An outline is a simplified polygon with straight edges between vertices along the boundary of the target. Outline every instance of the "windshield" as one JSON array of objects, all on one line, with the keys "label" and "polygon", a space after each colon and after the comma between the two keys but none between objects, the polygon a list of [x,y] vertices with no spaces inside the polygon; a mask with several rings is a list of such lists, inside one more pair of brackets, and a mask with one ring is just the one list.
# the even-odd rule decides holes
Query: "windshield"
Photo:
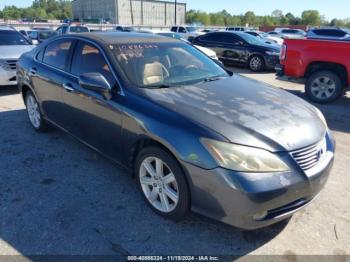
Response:
[{"label": "windshield", "polygon": [[240,33],[239,36],[241,37],[247,42],[252,45],[265,45],[265,42],[261,40],[262,39],[256,37],[249,34],[244,33]]},{"label": "windshield", "polygon": [[0,30],[0,45],[29,45],[29,42],[25,39],[23,35],[16,31],[10,31]]},{"label": "windshield", "polygon": [[57,35],[58,33],[55,31],[42,31],[44,32],[39,32],[39,39],[45,40],[49,38]]},{"label": "windshield", "polygon": [[194,27],[186,27],[187,31],[190,32],[195,32],[198,30]]},{"label": "windshield", "polygon": [[113,52],[122,69],[128,80],[138,87],[151,88],[178,86],[198,83],[204,81],[210,81],[215,78],[228,77],[228,73],[220,66],[214,62],[208,57],[198,50],[187,44],[180,43],[142,43],[114,45]]},{"label": "windshield", "polygon": [[77,26],[73,26],[75,27],[70,27],[70,32],[78,33],[89,32],[89,29],[87,27]]}]

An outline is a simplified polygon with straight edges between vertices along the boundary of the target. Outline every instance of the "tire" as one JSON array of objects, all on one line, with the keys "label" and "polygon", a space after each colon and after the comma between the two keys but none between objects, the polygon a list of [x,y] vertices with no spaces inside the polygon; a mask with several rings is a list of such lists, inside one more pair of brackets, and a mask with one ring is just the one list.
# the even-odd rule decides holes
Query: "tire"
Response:
[{"label": "tire", "polygon": [[[141,151],[138,155],[135,164],[135,174],[139,184],[140,190],[146,201],[153,211],[162,216],[168,218],[175,220],[180,220],[185,217],[189,210],[190,204],[190,198],[189,191],[185,175],[176,159],[160,147],[151,146],[143,149]],[[163,166],[163,171],[156,172],[156,166]],[[164,164],[162,165],[156,163],[160,161]],[[168,174],[173,174],[173,177],[172,177]],[[172,180],[174,182],[167,183]],[[166,177],[169,179],[164,179]]]},{"label": "tire", "polygon": [[248,61],[248,66],[251,71],[256,72],[260,72],[264,70],[265,68],[265,62],[264,58],[258,55],[254,55],[250,57]]},{"label": "tire", "polygon": [[43,117],[40,107],[32,91],[27,91],[25,95],[25,103],[27,110],[29,121],[32,127],[38,132],[43,132],[48,131],[49,127],[47,123]]},{"label": "tire", "polygon": [[305,92],[309,99],[317,103],[323,104],[333,102],[341,96],[343,92],[343,86],[340,77],[334,73],[330,71],[320,71],[312,74],[307,80],[305,87]]}]

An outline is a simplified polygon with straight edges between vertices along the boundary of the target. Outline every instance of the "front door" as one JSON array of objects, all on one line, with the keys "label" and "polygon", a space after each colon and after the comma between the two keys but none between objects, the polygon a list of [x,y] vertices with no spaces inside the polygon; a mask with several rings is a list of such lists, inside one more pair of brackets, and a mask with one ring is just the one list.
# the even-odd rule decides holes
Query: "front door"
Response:
[{"label": "front door", "polygon": [[115,92],[113,92],[113,96],[111,100],[105,99],[103,95],[95,91],[87,90],[79,85],[79,76],[85,73],[101,73],[107,80],[112,88],[116,86],[116,80],[106,59],[103,55],[102,50],[93,44],[82,41],[79,41],[76,45],[72,59],[70,73],[65,75],[64,80],[64,85],[65,89],[63,97],[68,109],[69,119],[68,117],[66,126],[69,132],[103,153],[115,159],[119,159],[122,153],[121,148],[122,143],[121,139],[122,107],[119,102],[124,98]]}]

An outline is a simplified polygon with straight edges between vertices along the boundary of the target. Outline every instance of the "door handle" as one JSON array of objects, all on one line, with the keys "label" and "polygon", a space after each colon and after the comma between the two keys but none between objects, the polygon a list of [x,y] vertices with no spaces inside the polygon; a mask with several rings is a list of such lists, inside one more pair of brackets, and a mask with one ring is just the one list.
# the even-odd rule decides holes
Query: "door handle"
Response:
[{"label": "door handle", "polygon": [[64,89],[68,92],[73,92],[74,90],[72,86],[73,85],[66,83],[68,84],[64,84],[62,85]]},{"label": "door handle", "polygon": [[32,76],[36,75],[37,71],[38,70],[34,67],[35,68],[31,68],[29,72],[29,75]]}]

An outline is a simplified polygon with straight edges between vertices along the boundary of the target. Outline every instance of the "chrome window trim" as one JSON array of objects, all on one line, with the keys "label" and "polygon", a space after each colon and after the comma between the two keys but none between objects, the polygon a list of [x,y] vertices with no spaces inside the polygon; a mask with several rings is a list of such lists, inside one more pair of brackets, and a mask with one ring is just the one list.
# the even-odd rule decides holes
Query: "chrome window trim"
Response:
[{"label": "chrome window trim", "polygon": [[[61,37],[51,41],[45,45],[45,51],[47,46],[55,41],[57,41],[65,39],[74,41],[75,40],[86,42],[96,47],[102,54],[107,63],[111,70],[113,76],[117,83],[119,87],[118,94],[125,97],[125,93],[117,75],[116,75],[114,67],[112,66],[103,49],[96,43],[88,39],[83,38],[78,36],[64,36],[62,37]],[[42,64],[56,70],[69,75],[74,78],[78,79],[79,77],[67,71],[55,67],[45,63],[42,61],[37,60],[37,56],[42,49],[39,49],[36,53],[34,57],[34,61],[40,64]]]}]

